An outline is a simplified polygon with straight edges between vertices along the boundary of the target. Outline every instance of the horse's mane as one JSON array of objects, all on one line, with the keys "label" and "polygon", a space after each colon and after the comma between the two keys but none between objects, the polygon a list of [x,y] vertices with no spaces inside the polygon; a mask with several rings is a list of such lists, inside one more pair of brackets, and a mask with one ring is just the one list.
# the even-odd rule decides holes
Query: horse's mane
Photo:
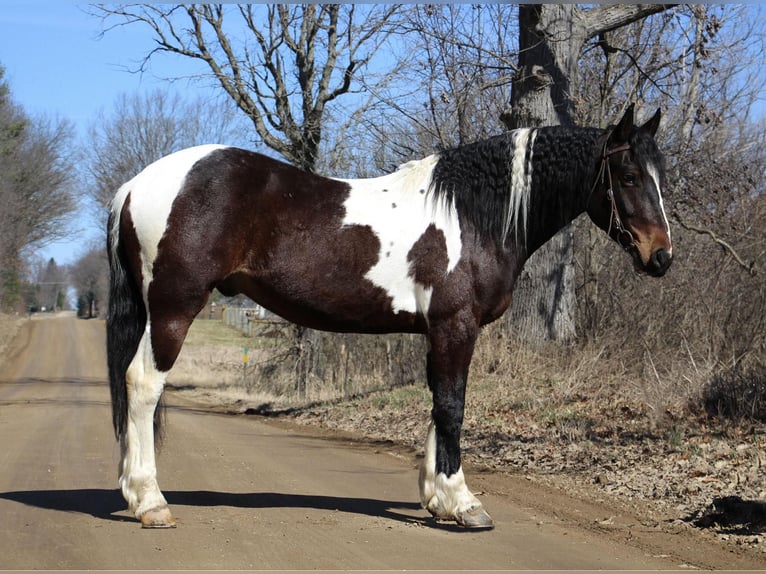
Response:
[{"label": "horse's mane", "polygon": [[430,191],[436,199],[454,206],[461,218],[471,221],[481,239],[488,239],[504,244],[513,231],[515,241],[526,240],[531,206],[543,200],[540,194],[555,194],[560,197],[544,198],[557,201],[572,197],[572,192],[580,192],[579,186],[593,170],[593,151],[597,140],[603,130],[557,126],[532,129],[514,130],[480,141],[440,152],[432,175]]}]

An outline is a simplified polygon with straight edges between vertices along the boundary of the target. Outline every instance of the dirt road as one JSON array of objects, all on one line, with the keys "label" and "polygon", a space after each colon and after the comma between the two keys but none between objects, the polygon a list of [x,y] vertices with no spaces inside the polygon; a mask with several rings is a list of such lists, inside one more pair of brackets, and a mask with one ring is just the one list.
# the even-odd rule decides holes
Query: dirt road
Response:
[{"label": "dirt road", "polygon": [[487,533],[462,532],[433,522],[417,504],[417,462],[413,456],[389,446],[354,443],[338,436],[253,417],[212,414],[170,397],[167,440],[159,457],[160,482],[179,522],[177,530],[144,531],[127,512],[115,487],[118,450],[112,435],[105,370],[103,322],[61,317],[28,320],[9,349],[0,376],[0,569],[584,569],[763,568],[765,563],[728,551],[714,539],[686,529],[675,532],[643,526],[637,518],[548,491],[522,478],[472,472],[470,485],[479,490],[498,527]]}]

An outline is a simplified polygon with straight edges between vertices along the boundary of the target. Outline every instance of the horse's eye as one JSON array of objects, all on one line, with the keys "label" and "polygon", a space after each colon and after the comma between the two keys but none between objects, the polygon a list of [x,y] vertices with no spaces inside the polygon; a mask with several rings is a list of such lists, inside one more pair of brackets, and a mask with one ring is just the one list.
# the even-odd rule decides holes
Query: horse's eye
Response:
[{"label": "horse's eye", "polygon": [[635,185],[636,183],[636,177],[634,174],[630,173],[625,173],[622,178],[624,183],[628,185]]}]

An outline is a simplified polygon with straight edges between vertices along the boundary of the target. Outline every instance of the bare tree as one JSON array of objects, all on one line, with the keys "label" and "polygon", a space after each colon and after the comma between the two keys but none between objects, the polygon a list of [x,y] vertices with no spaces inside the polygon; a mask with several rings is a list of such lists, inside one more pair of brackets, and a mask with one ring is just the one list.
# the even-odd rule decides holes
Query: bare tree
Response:
[{"label": "bare tree", "polygon": [[109,203],[119,187],[151,163],[166,155],[184,148],[205,143],[233,143],[238,139],[233,113],[227,102],[212,102],[201,98],[187,100],[159,89],[144,95],[120,95],[109,113],[101,112],[89,128],[90,145],[86,153],[87,172],[89,177],[89,194],[97,206],[99,219],[105,222]]},{"label": "bare tree", "polygon": [[389,22],[397,10],[396,6],[364,6],[331,4],[285,5],[190,5],[173,6],[149,5],[118,6],[100,5],[97,10],[110,23],[116,20],[118,25],[140,23],[152,29],[157,47],[146,56],[145,63],[158,53],[171,53],[200,61],[233,101],[251,121],[255,132],[264,144],[298,166],[313,172],[316,165],[328,106],[338,98],[352,92],[355,78],[363,73],[384,43],[391,28]]},{"label": "bare tree", "polygon": [[516,53],[515,46],[509,45],[507,27],[515,22],[515,5],[426,4],[412,6],[402,10],[396,41],[389,47],[390,57],[399,63],[385,84],[386,90],[371,90],[376,98],[343,134],[351,140],[346,146],[350,155],[355,152],[363,158],[357,170],[365,174],[388,172],[406,161],[494,135],[503,129],[499,117],[509,98],[512,72],[515,66]]},{"label": "bare tree", "polygon": [[[605,5],[586,9],[573,4],[536,4],[519,6],[519,52],[518,73],[514,79],[510,108],[504,111],[502,118],[508,129],[546,125],[574,124],[574,89],[579,72],[578,65],[587,40],[665,10],[665,5]],[[520,278],[509,315],[511,319],[510,324],[526,341],[550,339],[572,341],[575,337],[574,241],[571,226],[567,226],[531,258]]]},{"label": "bare tree", "polygon": [[106,311],[108,296],[108,266],[107,255],[102,246],[98,245],[91,248],[70,267],[70,280],[77,293],[78,316],[85,318],[94,318],[103,315]]},{"label": "bare tree", "polygon": [[0,274],[0,306],[7,307],[19,300],[24,257],[31,249],[40,247],[65,236],[65,224],[74,209],[73,193],[71,188],[72,126],[64,120],[54,121],[43,118],[33,119],[12,101],[9,88],[2,80],[3,71],[0,67]]},{"label": "bare tree", "polygon": [[[684,6],[593,39],[586,46],[575,103],[577,116],[605,126],[628,97],[645,109],[663,106],[665,120],[658,135],[668,161],[668,196],[665,203],[671,220],[676,263],[660,287],[638,278],[601,234],[580,233],[590,247],[577,252],[579,319],[586,337],[598,339],[608,355],[621,365],[655,412],[664,413],[663,405],[681,397],[685,404],[698,404],[709,389],[737,401],[748,402],[747,390],[733,384],[743,372],[761,373],[766,353],[766,123],[753,120],[752,109],[766,82],[762,60],[765,32],[756,24],[759,7],[698,5]],[[753,388],[763,388],[763,375],[752,375]]]},{"label": "bare tree", "polygon": [[421,130],[430,136],[432,149],[445,149],[472,142],[496,133],[501,127],[499,120],[501,110],[510,95],[511,76],[515,69],[516,47],[507,43],[507,26],[514,21],[515,6],[507,5],[467,5],[418,6],[408,13],[407,33],[418,39],[418,51],[424,55],[417,59],[413,72],[420,77],[426,97],[422,104],[427,113],[422,115]]},{"label": "bare tree", "polygon": [[605,5],[586,9],[574,4],[538,4],[519,6],[519,72],[515,78],[510,106],[503,118],[509,129],[525,126],[574,124],[574,106],[572,85],[578,80],[578,65],[583,49],[589,40],[667,9],[667,5],[654,4],[644,5]]},{"label": "bare tree", "polygon": [[46,261],[42,259],[32,262],[31,279],[31,283],[36,287],[36,305],[44,307],[48,310],[63,309],[66,305],[66,295],[68,286],[68,282],[66,269],[58,265],[52,257]]},{"label": "bare tree", "polygon": [[[724,249],[749,272],[754,260],[735,251],[741,227],[728,230],[732,205],[748,204],[747,195],[753,193],[752,181],[760,161],[757,150],[762,149],[763,132],[749,121],[750,110],[766,82],[760,59],[764,46],[764,32],[757,27],[752,7],[695,5],[684,6],[591,39],[585,49],[575,97],[577,117],[583,122],[605,126],[619,113],[625,100],[634,100],[645,109],[663,108],[665,120],[659,136],[668,161],[669,173],[668,192],[669,214],[676,224],[695,230]],[[615,291],[605,277],[619,275],[602,273],[603,266],[612,264],[596,246],[604,244],[602,236],[589,230],[582,235],[589,248],[580,251],[577,256],[586,272],[580,300],[586,329],[598,329],[597,324],[608,320],[609,306],[602,304]]]}]

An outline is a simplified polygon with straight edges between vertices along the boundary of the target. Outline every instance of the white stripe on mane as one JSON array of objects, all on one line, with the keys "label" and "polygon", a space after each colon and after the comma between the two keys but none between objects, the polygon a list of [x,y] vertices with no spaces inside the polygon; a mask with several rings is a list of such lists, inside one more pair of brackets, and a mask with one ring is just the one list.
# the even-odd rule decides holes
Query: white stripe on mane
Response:
[{"label": "white stripe on mane", "polygon": [[504,242],[510,232],[511,227],[514,227],[516,241],[518,239],[519,219],[521,215],[523,230],[523,237],[526,241],[529,204],[532,180],[532,160],[534,143],[537,133],[534,129],[524,128],[513,131],[513,144],[511,160],[511,169],[510,194],[503,237]]}]

